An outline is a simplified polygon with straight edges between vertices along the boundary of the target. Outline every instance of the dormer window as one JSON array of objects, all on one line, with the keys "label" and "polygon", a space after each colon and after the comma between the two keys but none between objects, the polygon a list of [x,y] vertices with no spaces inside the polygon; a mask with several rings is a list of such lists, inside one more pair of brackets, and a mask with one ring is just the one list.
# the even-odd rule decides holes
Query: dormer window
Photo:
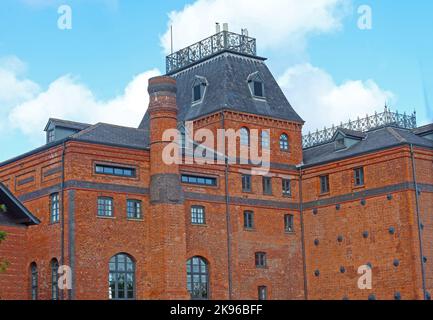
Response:
[{"label": "dormer window", "polygon": [[193,104],[196,104],[202,102],[204,96],[206,91],[207,84],[207,80],[203,77],[196,76],[196,78],[193,84],[192,93],[192,100]]},{"label": "dormer window", "polygon": [[336,150],[346,149],[344,148],[346,148],[345,141],[344,137],[341,137],[337,139],[336,138],[335,145]]},{"label": "dormer window", "polygon": [[54,141],[55,139],[55,130],[53,129],[49,130],[47,132],[47,143],[50,143]]},{"label": "dormer window", "polygon": [[262,99],[265,97],[264,90],[264,83],[259,73],[260,72],[256,72],[250,75],[249,75],[248,79],[247,79],[250,91],[253,97]]}]

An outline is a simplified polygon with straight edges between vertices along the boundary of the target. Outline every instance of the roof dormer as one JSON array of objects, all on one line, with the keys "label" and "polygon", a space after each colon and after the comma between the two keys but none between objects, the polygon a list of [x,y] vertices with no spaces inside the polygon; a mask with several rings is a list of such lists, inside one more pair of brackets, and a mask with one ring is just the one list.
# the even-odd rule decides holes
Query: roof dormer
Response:
[{"label": "roof dormer", "polygon": [[61,140],[83,130],[91,126],[88,124],[76,122],[50,118],[44,130],[46,133],[46,144],[51,143],[55,141]]},{"label": "roof dormer", "polygon": [[332,140],[334,141],[336,151],[343,150],[349,148],[365,138],[366,134],[362,132],[358,131],[341,128],[339,128],[335,133]]},{"label": "roof dormer", "polygon": [[433,141],[433,123],[428,125],[427,125],[414,129],[412,132],[420,137],[431,140]]},{"label": "roof dormer", "polygon": [[251,93],[254,98],[263,99],[265,99],[264,82],[262,77],[258,71],[249,75],[247,79],[248,85]]}]

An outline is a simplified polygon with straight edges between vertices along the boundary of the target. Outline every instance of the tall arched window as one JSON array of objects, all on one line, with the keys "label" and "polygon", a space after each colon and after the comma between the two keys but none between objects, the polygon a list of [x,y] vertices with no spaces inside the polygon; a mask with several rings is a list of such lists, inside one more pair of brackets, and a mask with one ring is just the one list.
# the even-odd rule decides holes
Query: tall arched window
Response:
[{"label": "tall arched window", "polygon": [[51,262],[51,299],[54,300],[58,300],[59,298],[58,276],[58,274],[59,264],[57,260],[58,259],[52,259]]},{"label": "tall arched window", "polygon": [[124,253],[120,253],[112,257],[109,262],[109,299],[120,300],[135,299],[135,263],[132,258],[132,257]]},{"label": "tall arched window", "polygon": [[31,299],[33,300],[37,300],[38,298],[38,272],[37,265],[34,261],[30,266],[30,274],[31,294]]},{"label": "tall arched window", "polygon": [[244,127],[243,126],[240,130],[240,141],[241,145],[248,146],[250,145],[250,139],[249,132],[248,128]]},{"label": "tall arched window", "polygon": [[264,129],[261,133],[261,139],[262,149],[270,150],[270,139],[269,132],[265,130]]},{"label": "tall arched window", "polygon": [[190,293],[192,299],[209,299],[209,279],[208,264],[206,260],[201,257],[193,257],[187,261],[187,288]]},{"label": "tall arched window", "polygon": [[283,151],[288,151],[289,149],[289,140],[287,134],[282,134],[280,137],[280,149]]}]

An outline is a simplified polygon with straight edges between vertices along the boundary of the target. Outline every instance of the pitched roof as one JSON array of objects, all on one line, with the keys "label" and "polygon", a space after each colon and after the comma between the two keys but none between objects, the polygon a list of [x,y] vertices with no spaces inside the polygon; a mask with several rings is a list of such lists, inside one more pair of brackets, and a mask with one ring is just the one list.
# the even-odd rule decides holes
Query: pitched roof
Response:
[{"label": "pitched roof", "polygon": [[78,130],[83,130],[87,128],[92,125],[89,124],[78,122],[53,118],[50,118],[44,130],[45,131],[47,131],[50,124],[52,124],[55,126],[68,128]]},{"label": "pitched roof", "polygon": [[363,139],[366,137],[366,133],[360,131],[352,130],[344,128],[339,128],[336,133],[338,132],[342,132],[345,136],[350,137],[352,137],[358,139]]},{"label": "pitched roof", "polygon": [[395,127],[388,126],[376,129],[365,133],[366,137],[354,145],[346,149],[336,151],[334,141],[306,149],[303,151],[304,159],[304,165],[309,166],[324,163],[346,158],[351,157],[370,152],[403,144],[411,144],[419,146],[433,148],[433,141],[420,137],[414,134],[409,130]]},{"label": "pitched roof", "polygon": [[6,205],[7,211],[4,213],[0,213],[0,224],[5,223],[12,223],[28,225],[35,225],[41,223],[38,219],[13,195],[6,186],[0,183],[0,203]]},{"label": "pitched roof", "polygon": [[431,124],[430,124],[420,127],[417,128],[412,130],[413,133],[417,135],[424,135],[433,132],[433,123]]},{"label": "pitched roof", "polygon": [[126,147],[142,149],[148,148],[149,144],[149,140],[148,130],[126,127],[103,123],[97,123],[71,136],[72,139],[80,141],[98,143]]},{"label": "pitched roof", "polygon": [[[179,109],[178,121],[191,120],[223,110],[231,110],[302,123],[305,121],[295,112],[268,68],[261,57],[252,58],[232,53],[224,52],[213,57],[203,62],[176,73],[171,76],[177,80],[177,102]],[[257,71],[263,81],[265,99],[254,98],[251,94],[247,81],[248,77]],[[197,76],[206,78],[208,84],[202,102],[192,105],[192,88]],[[138,128],[144,128],[148,127],[149,116],[146,114]]]}]

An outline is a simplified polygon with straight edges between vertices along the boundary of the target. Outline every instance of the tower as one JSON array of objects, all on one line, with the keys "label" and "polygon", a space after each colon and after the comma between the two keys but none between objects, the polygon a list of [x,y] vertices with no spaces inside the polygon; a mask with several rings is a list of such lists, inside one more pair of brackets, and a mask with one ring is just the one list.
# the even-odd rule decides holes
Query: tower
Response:
[{"label": "tower", "polygon": [[148,90],[150,97],[149,107],[150,123],[150,214],[149,233],[150,249],[152,257],[150,264],[151,283],[150,298],[161,299],[185,299],[189,297],[186,289],[186,242],[184,200],[182,189],[180,183],[179,164],[168,164],[163,158],[164,149],[173,142],[163,137],[166,130],[176,129],[177,125],[176,80],[166,76],[150,78]]}]

